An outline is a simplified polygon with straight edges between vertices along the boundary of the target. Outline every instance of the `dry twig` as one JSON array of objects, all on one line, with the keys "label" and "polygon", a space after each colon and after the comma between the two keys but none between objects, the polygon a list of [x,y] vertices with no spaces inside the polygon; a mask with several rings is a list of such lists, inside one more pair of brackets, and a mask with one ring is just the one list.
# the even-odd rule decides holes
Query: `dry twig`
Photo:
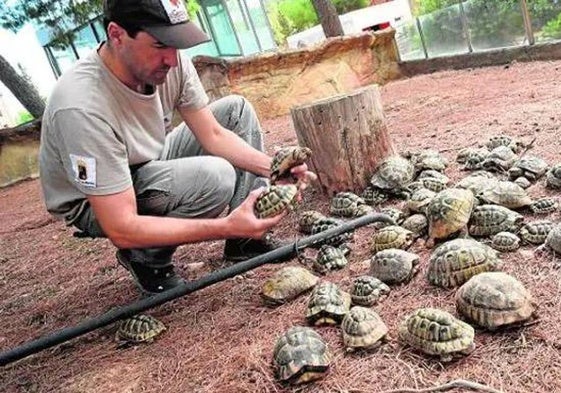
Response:
[{"label": "dry twig", "polygon": [[382,392],[383,393],[421,393],[442,391],[446,391],[451,389],[460,388],[467,388],[472,390],[476,390],[489,393],[503,393],[502,391],[494,389],[494,388],[471,381],[460,379],[454,380],[444,384],[429,388],[417,389],[410,389],[408,388],[391,390]]}]

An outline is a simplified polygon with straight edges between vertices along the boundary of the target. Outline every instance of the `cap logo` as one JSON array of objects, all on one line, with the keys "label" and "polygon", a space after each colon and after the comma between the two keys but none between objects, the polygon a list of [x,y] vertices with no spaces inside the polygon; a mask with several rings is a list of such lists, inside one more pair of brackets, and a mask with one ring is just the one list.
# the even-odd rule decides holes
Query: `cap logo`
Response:
[{"label": "cap logo", "polygon": [[171,24],[176,24],[186,22],[189,20],[187,13],[182,0],[160,0],[162,5],[164,8],[167,14]]}]

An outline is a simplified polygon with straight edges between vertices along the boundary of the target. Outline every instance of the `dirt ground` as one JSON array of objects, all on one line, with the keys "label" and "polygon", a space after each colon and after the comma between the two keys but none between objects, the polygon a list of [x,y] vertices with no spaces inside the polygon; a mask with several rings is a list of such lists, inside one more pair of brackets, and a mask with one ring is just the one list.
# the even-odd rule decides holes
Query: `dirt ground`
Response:
[{"label": "dirt ground", "polygon": [[[504,392],[561,392],[561,353],[560,272],[551,257],[534,257],[531,246],[503,256],[503,270],[514,275],[531,291],[539,305],[539,322],[523,328],[493,333],[476,331],[476,352],[448,365],[401,346],[396,339],[396,327],[403,317],[417,307],[440,307],[455,314],[454,291],[430,287],[425,274],[430,253],[418,245],[413,248],[421,257],[421,272],[407,285],[393,287],[389,297],[374,308],[390,328],[389,342],[373,352],[348,354],[343,349],[338,327],[322,327],[316,329],[327,342],[333,357],[330,373],[319,382],[299,388],[281,386],[275,381],[270,362],[275,341],[289,326],[305,324],[306,295],[278,308],[266,308],[259,295],[262,283],[280,266],[269,265],[209,287],[149,311],[167,325],[168,330],[151,344],[117,349],[112,325],[0,369],[0,392],[14,392],[380,392],[407,387],[420,390],[460,378],[482,383]],[[105,239],[87,240],[72,238],[73,230],[54,220],[45,212],[37,179],[0,190],[0,350],[5,351],[30,340],[139,299],[128,273],[116,265],[113,246]],[[515,63],[511,66],[438,73],[394,82],[382,87],[383,102],[392,139],[400,150],[434,147],[442,151],[453,163],[446,173],[455,180],[462,176],[453,160],[458,148],[476,144],[494,134],[507,134],[527,142],[537,137],[533,151],[552,164],[558,162],[561,110],[560,62]],[[180,247],[175,257],[179,274],[193,280],[221,267],[222,241]],[[372,229],[363,227],[356,234],[348,267],[324,277],[348,290],[353,278],[367,272],[368,242]],[[265,122],[267,148],[297,143],[289,116]],[[307,189],[302,209],[316,208],[327,214],[327,199]],[[279,236],[296,237],[296,214],[290,215],[274,233]],[[528,190],[533,197],[553,194],[543,189],[543,180]],[[560,220],[557,212],[550,218]]]}]

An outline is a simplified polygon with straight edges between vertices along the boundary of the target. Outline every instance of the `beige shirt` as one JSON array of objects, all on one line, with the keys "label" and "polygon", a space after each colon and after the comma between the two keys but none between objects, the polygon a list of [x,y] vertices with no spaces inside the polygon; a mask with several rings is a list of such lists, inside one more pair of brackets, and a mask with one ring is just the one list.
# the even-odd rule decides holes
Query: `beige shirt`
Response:
[{"label": "beige shirt", "polygon": [[132,186],[132,181],[129,166],[160,158],[164,145],[166,133],[171,132],[173,112],[176,107],[199,109],[205,107],[209,101],[190,59],[179,56],[179,65],[170,70],[164,84],[158,86],[155,92],[149,95],[137,93],[118,80],[104,64],[97,52],[93,51],[91,55],[78,62],[60,78],[49,99],[43,117],[39,158],[41,183],[48,211],[70,223],[74,220],[84,207],[87,195],[106,195],[121,192]]}]

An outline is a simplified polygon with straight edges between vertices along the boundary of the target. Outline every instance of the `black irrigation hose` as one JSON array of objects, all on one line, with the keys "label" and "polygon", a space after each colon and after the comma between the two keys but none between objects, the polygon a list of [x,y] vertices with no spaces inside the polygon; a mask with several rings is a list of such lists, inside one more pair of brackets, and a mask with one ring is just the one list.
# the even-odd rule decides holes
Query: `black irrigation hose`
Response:
[{"label": "black irrigation hose", "polygon": [[185,283],[172,289],[121,307],[115,308],[97,317],[85,320],[74,327],[68,327],[23,344],[13,349],[0,353],[0,366],[4,366],[10,363],[92,331],[96,329],[110,324],[119,320],[128,318],[136,314],[224,280],[246,272],[268,263],[279,263],[291,258],[300,250],[341,234],[378,221],[394,224],[393,220],[386,214],[372,213],[350,221],[334,228],[329,229],[321,233],[304,238],[269,252],[256,257],[209,274],[198,280]]}]

